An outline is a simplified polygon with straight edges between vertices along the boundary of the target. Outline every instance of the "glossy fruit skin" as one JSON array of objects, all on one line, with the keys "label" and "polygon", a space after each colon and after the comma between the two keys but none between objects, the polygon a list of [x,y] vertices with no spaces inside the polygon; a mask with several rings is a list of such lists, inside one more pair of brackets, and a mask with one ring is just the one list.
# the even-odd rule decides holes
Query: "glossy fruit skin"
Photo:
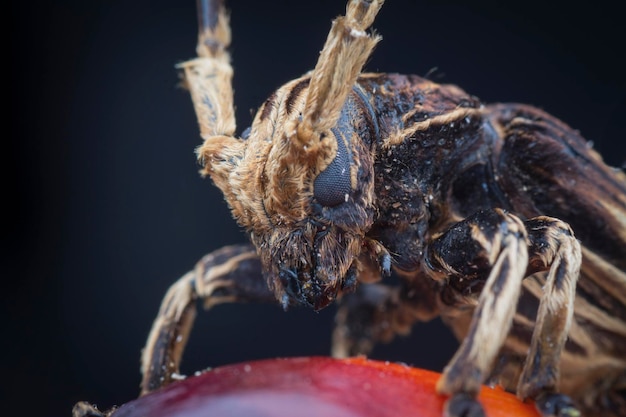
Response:
[{"label": "glossy fruit skin", "polygon": [[[363,357],[340,359],[325,357],[297,357],[295,358],[260,360],[219,367],[171,384],[166,387],[127,403],[113,412],[110,417],[137,417],[141,416],[162,417],[224,416],[235,417],[285,417],[289,416],[310,417],[326,416],[341,417],[441,417],[446,397],[435,392],[435,385],[440,373],[414,368],[401,364],[369,360]],[[483,387],[478,398],[483,405],[488,417],[538,417],[533,404],[521,402],[513,395],[499,388]]]}]

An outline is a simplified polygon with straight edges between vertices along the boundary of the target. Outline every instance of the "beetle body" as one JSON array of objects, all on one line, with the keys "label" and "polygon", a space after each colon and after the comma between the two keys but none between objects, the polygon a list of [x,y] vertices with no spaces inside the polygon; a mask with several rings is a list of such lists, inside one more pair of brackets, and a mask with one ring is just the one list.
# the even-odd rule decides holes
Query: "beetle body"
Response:
[{"label": "beetle body", "polygon": [[[441,315],[462,343],[445,370],[437,389],[450,397],[445,408],[448,416],[482,416],[482,409],[475,399],[482,382],[499,382],[522,398],[534,400],[543,416],[624,415],[626,404],[626,176],[604,164],[578,132],[543,111],[521,104],[484,104],[455,85],[441,85],[416,76],[361,73],[362,67],[380,38],[367,32],[383,2],[352,0],[345,14],[335,20],[314,71],[279,88],[261,107],[243,137],[236,137],[228,48],[230,40],[228,20],[220,2],[199,2],[201,16],[197,58],[181,65],[198,117],[203,143],[197,150],[203,171],[222,190],[236,220],[248,233],[252,244],[227,247],[206,256],[168,291],[144,349],[142,364],[144,394],[170,382],[178,368],[199,298],[209,307],[221,302],[258,301],[323,308],[337,299],[340,304],[331,352],[337,357],[369,352],[374,344],[407,332],[414,322]],[[383,278],[393,272],[401,278],[398,288],[385,285]]]},{"label": "beetle body", "polygon": [[[346,167],[348,172],[358,166],[358,190],[372,193],[375,215],[360,225],[366,230],[363,240],[376,241],[393,255],[393,267],[407,280],[405,293],[419,291],[419,297],[393,307],[383,301],[381,310],[397,310],[396,314],[382,314],[376,318],[359,316],[358,320],[369,321],[381,340],[389,340],[388,332],[404,332],[413,321],[441,314],[461,341],[467,334],[473,310],[465,303],[484,288],[479,264],[447,276],[443,282],[432,281],[432,271],[423,265],[426,242],[440,235],[457,222],[481,211],[499,208],[515,213],[526,219],[547,215],[561,219],[573,226],[584,246],[583,264],[575,303],[573,328],[562,357],[561,391],[578,399],[589,408],[600,407],[599,403],[619,404],[626,366],[626,307],[624,294],[626,246],[623,233],[626,202],[623,174],[603,164],[599,156],[578,133],[548,114],[530,106],[511,104],[485,105],[454,85],[440,85],[419,77],[394,74],[362,74],[342,110],[341,120],[345,120],[341,138],[352,138],[343,145],[353,159]],[[514,389],[528,351],[546,274],[540,272],[526,279],[510,335],[501,351],[500,367],[493,377],[510,389]],[[272,126],[277,123],[270,114],[285,116],[301,114],[310,78],[306,77],[291,82],[268,99],[258,113],[250,132],[262,130],[265,123]],[[276,290],[278,297],[319,308],[333,300],[337,293],[346,289],[344,283],[334,284],[333,291],[304,296],[298,283],[270,279],[269,285]],[[314,204],[304,218],[318,225],[349,217],[358,199],[351,196],[330,207],[321,207],[312,190]],[[368,270],[377,253],[363,253],[373,247],[361,241],[361,251],[353,250],[362,282],[376,280],[382,274]],[[360,340],[351,348],[336,348],[341,355],[367,352],[372,346]],[[278,256],[275,251],[266,262],[270,262]],[[398,328],[388,330],[391,322]],[[337,259],[325,253],[325,259]]]}]

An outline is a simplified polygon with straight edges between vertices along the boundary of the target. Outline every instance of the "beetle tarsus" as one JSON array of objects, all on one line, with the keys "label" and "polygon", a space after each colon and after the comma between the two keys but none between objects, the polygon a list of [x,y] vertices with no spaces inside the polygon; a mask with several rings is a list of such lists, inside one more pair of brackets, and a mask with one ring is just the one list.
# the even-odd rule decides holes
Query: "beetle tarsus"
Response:
[{"label": "beetle tarsus", "polygon": [[97,406],[91,404],[83,401],[82,401],[75,404],[72,410],[72,417],[108,417],[112,414],[115,409],[110,410],[106,412],[102,412],[98,410]]},{"label": "beetle tarsus", "polygon": [[571,398],[563,394],[549,393],[541,393],[535,401],[536,407],[543,417],[581,417],[581,413],[575,406]]},{"label": "beetle tarsus", "polygon": [[444,411],[444,417],[485,417],[485,413],[481,404],[473,397],[467,394],[455,394],[446,403]]}]

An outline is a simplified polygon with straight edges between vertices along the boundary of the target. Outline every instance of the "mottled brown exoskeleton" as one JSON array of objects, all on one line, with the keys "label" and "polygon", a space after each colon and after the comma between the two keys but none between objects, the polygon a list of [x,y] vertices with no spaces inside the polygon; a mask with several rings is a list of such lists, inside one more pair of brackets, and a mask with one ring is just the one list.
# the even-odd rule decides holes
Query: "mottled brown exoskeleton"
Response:
[{"label": "mottled brown exoskeleton", "polygon": [[[484,104],[455,85],[440,85],[418,76],[360,72],[380,37],[368,31],[383,1],[350,0],[345,15],[335,20],[314,70],[276,90],[259,109],[250,128],[237,139],[231,83],[233,73],[227,49],[231,40],[228,19],[221,1],[199,1],[200,27],[197,58],[180,65],[195,107],[204,143],[196,150],[204,173],[222,190],[236,220],[248,233],[252,244],[226,247],[206,256],[168,291],[142,356],[143,393],[168,385],[175,377],[194,318],[196,300],[203,300],[207,308],[219,303],[241,301],[277,301],[285,307],[302,304],[318,310],[337,300],[340,304],[331,352],[336,356],[367,354],[375,343],[388,341],[396,334],[406,334],[413,323],[441,316],[462,343],[439,380],[438,391],[449,396],[444,413],[450,416],[480,416],[484,413],[475,398],[482,382],[497,382],[524,399],[534,400],[543,416],[625,416],[626,408],[626,175],[605,165],[578,132],[538,108],[517,104]],[[401,278],[399,288],[377,283],[393,272]]]}]

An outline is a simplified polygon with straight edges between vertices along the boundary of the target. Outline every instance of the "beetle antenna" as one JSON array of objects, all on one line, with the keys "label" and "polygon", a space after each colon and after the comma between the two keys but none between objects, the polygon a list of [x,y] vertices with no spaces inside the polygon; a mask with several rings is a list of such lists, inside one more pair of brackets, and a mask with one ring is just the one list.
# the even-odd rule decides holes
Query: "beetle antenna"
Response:
[{"label": "beetle antenna", "polygon": [[184,77],[186,86],[190,92],[200,128],[201,136],[208,141],[213,136],[233,136],[236,128],[233,99],[232,82],[233,71],[230,62],[230,57],[227,50],[231,40],[231,35],[228,16],[222,0],[197,0],[198,20],[198,41],[196,50],[198,58],[182,63],[178,67],[184,69]]},{"label": "beetle antenna", "polygon": [[303,119],[298,128],[298,135],[300,140],[305,143],[313,143],[315,137],[319,138],[322,133],[336,125],[340,112],[366,61],[381,37],[366,32],[373,22],[384,1],[380,0],[352,0],[347,4],[346,15],[337,17],[333,22],[331,29],[312,75]]},{"label": "beetle antenna", "polygon": [[229,185],[229,176],[233,169],[235,163],[243,153],[245,147],[244,141],[235,138],[236,123],[234,109],[232,83],[233,71],[228,50],[231,40],[231,33],[228,16],[222,0],[197,0],[198,24],[198,41],[196,49],[198,57],[178,65],[184,72],[184,79],[191,96],[200,129],[200,135],[205,141],[196,151],[198,158],[203,166],[202,175],[210,175],[216,185],[228,195]]}]

